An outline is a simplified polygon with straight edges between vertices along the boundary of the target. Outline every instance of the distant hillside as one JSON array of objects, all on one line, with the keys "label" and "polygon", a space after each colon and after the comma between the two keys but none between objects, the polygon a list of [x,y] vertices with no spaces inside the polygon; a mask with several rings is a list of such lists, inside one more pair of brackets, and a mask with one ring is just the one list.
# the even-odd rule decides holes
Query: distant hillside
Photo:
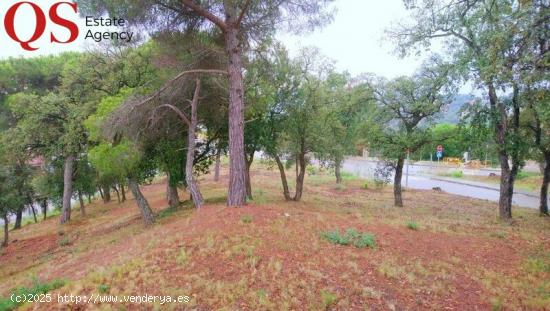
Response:
[{"label": "distant hillside", "polygon": [[466,94],[458,94],[451,104],[446,107],[445,111],[443,111],[441,117],[437,120],[442,123],[447,123],[456,124],[460,121],[460,117],[459,112],[462,106],[474,98],[474,96]]}]

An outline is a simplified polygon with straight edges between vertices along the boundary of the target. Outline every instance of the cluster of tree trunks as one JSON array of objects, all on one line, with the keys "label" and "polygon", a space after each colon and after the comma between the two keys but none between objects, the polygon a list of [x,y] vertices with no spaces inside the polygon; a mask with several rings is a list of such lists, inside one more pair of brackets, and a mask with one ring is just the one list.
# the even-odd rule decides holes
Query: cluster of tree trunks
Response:
[{"label": "cluster of tree trunks", "polygon": [[296,164],[296,188],[294,197],[291,197],[287,179],[286,176],[284,164],[282,162],[279,155],[275,154],[274,158],[277,164],[280,174],[282,184],[283,188],[283,193],[285,200],[290,201],[300,201],[302,196],[304,179],[305,179],[305,172],[307,163],[305,155],[305,152],[301,152],[301,153],[297,155]]}]

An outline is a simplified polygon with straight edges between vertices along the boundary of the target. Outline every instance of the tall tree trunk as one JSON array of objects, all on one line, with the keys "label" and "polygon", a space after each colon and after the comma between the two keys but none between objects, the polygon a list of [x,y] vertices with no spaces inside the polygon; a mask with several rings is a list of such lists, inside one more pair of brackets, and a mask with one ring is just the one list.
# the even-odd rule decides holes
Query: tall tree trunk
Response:
[{"label": "tall tree trunk", "polygon": [[404,162],[404,157],[399,157],[397,161],[396,170],[395,168],[394,187],[394,205],[398,207],[403,207],[402,194],[402,190],[401,183],[403,170]]},{"label": "tall tree trunk", "polygon": [[104,203],[107,203],[111,201],[110,185],[102,185],[103,191],[103,199]]},{"label": "tall tree trunk", "polygon": [[492,114],[492,122],[494,123],[495,135],[495,141],[500,149],[498,153],[501,167],[500,187],[499,206],[499,215],[500,219],[507,222],[511,221],[512,217],[511,209],[512,209],[513,188],[513,184],[515,176],[513,175],[509,165],[509,156],[506,147],[506,142],[507,122],[508,118],[506,109],[502,103],[499,103],[496,90],[491,80],[487,85],[490,105]]},{"label": "tall tree trunk", "polygon": [[540,194],[540,200],[539,211],[541,216],[549,216],[548,203],[548,189],[550,181],[550,152],[545,152],[544,157],[544,165],[543,180],[541,185]]},{"label": "tall tree trunk", "polygon": [[33,204],[31,202],[30,207],[31,210],[33,215],[34,221],[36,223],[38,222],[36,214],[36,211]]},{"label": "tall tree trunk", "polygon": [[126,200],[126,194],[125,187],[123,183],[119,183],[119,184],[121,191],[122,202],[125,202]]},{"label": "tall tree trunk", "polygon": [[342,160],[339,158],[338,157],[335,161],[335,171],[336,183],[339,184],[342,182],[341,172]]},{"label": "tall tree trunk", "polygon": [[499,202],[499,213],[500,219],[506,222],[510,222],[512,219],[512,209],[511,211],[513,195],[515,178],[517,174],[518,169],[516,165],[513,165],[511,169],[508,162],[509,158],[506,152],[499,152],[499,158],[501,166],[500,191]]},{"label": "tall tree trunk", "polygon": [[138,185],[137,180],[133,178],[128,178],[128,185],[139,208],[141,213],[143,222],[147,226],[153,224],[155,220],[154,215],[146,199],[141,192]]},{"label": "tall tree trunk", "polygon": [[251,150],[249,154],[245,156],[246,162],[246,191],[248,199],[251,200],[253,199],[252,193],[251,182],[250,173],[250,169],[254,159],[254,156],[255,150]]},{"label": "tall tree trunk", "polygon": [[221,149],[219,148],[218,147],[215,159],[215,168],[214,181],[218,182],[219,181],[220,173],[220,165]]},{"label": "tall tree trunk", "polygon": [[299,173],[299,161],[298,156],[299,158],[298,154],[296,154],[295,159],[295,173],[296,179],[298,179]]},{"label": "tall tree trunk", "polygon": [[8,246],[9,232],[9,219],[6,214],[3,215],[4,227],[4,237],[2,245],[2,247],[6,247]]},{"label": "tall tree trunk", "polygon": [[246,184],[244,151],[244,88],[242,72],[242,49],[239,38],[239,25],[235,25],[238,19],[236,4],[232,1],[225,0],[224,6],[226,17],[227,30],[224,33],[225,46],[228,57],[229,99],[229,149],[230,163],[229,174],[230,176],[227,206],[242,207],[246,202]]},{"label": "tall tree trunk", "polygon": [[47,216],[48,203],[47,198],[45,198],[41,200],[41,205],[43,216],[43,220],[46,220]]},{"label": "tall tree trunk", "polygon": [[120,205],[121,202],[121,199],[119,191],[117,187],[115,186],[117,185],[113,185],[112,187],[113,191],[114,189],[117,195],[117,201]]},{"label": "tall tree trunk", "polygon": [[185,170],[187,185],[193,200],[194,204],[196,208],[201,208],[203,203],[203,198],[196,180],[193,173],[193,165],[195,153],[195,133],[198,121],[197,110],[198,103],[200,91],[200,80],[196,78],[196,85],[194,94],[191,106],[192,109],[190,122],[188,132],[188,144]]},{"label": "tall tree trunk", "polygon": [[76,159],[75,155],[70,155],[65,158],[64,169],[64,177],[63,198],[62,211],[60,221],[62,225],[70,220],[71,212],[71,201],[72,193],[73,189],[72,188],[74,167],[75,159]]},{"label": "tall tree trunk", "polygon": [[87,196],[88,204],[91,204],[92,202],[91,195],[88,194]]},{"label": "tall tree trunk", "polygon": [[171,177],[169,172],[167,172],[167,185],[166,194],[168,202],[170,208],[178,208],[180,203],[178,194],[177,187],[173,185],[171,185]]},{"label": "tall tree trunk", "polygon": [[84,200],[82,194],[80,190],[78,190],[78,196],[80,207],[81,215],[84,216],[86,215],[85,206]]},{"label": "tall tree trunk", "polygon": [[15,223],[13,229],[16,230],[21,228],[22,224],[22,216],[24,207],[22,207],[16,211],[16,218]]},{"label": "tall tree trunk", "polygon": [[289,201],[292,200],[289,189],[287,180],[284,166],[280,158],[276,153],[274,157],[278,167],[280,173],[282,185],[283,187],[283,192],[285,199],[285,200]]},{"label": "tall tree trunk", "polygon": [[298,176],[297,174],[296,185],[296,192],[294,197],[294,201],[300,201],[303,191],[303,187],[306,167],[305,152],[302,147],[302,151],[298,156],[298,160],[297,164],[299,165]]}]

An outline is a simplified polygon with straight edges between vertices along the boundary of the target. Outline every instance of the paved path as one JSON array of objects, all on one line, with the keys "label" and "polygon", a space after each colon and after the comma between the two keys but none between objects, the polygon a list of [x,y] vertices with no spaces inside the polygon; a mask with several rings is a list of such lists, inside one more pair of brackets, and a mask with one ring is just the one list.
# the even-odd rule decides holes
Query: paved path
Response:
[{"label": "paved path", "polygon": [[[448,193],[474,198],[488,200],[498,202],[499,198],[499,188],[492,184],[461,180],[459,181],[448,178],[423,175],[418,166],[410,165],[409,170],[408,186],[406,183],[405,171],[403,177],[402,184],[411,188],[418,189],[430,189],[437,187]],[[353,158],[345,161],[343,165],[343,171],[365,178],[373,178],[374,170],[376,166],[376,162]],[[523,191],[514,191],[513,204],[520,206],[532,208],[538,208],[539,204],[539,198],[537,194]]]}]

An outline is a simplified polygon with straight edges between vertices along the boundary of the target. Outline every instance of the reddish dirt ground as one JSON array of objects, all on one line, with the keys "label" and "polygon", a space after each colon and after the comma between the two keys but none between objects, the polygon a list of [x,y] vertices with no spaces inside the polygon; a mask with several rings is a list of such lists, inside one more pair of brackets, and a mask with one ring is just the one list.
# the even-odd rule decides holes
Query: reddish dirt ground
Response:
[{"label": "reddish dirt ground", "polygon": [[[76,211],[70,225],[60,226],[55,218],[25,227],[11,235],[12,243],[0,254],[0,292],[4,297],[16,286],[28,284],[29,275],[36,275],[40,280],[66,279],[69,283],[53,293],[96,294],[100,285],[109,285],[109,294],[164,294],[184,293],[192,296],[191,304],[170,308],[208,310],[217,309],[268,310],[290,309],[383,310],[474,310],[503,309],[544,310],[550,274],[545,267],[550,264],[546,255],[550,250],[548,223],[528,211],[522,211],[515,226],[505,226],[494,222],[495,206],[491,203],[454,197],[443,193],[406,191],[406,202],[416,201],[421,208],[410,207],[401,211],[384,207],[391,203],[391,190],[361,190],[361,182],[348,181],[345,189],[335,190],[321,180],[318,186],[307,185],[304,202],[285,202],[280,195],[275,172],[255,171],[259,198],[245,207],[237,209],[224,206],[225,182],[214,183],[208,175],[200,182],[208,203],[200,211],[185,207],[161,217],[153,227],[144,228],[132,199],[122,204],[95,202],[87,208],[89,214],[83,218]],[[358,249],[352,246],[334,245],[321,238],[323,231],[349,228],[371,233],[376,237],[376,248]],[[167,203],[164,197],[165,183],[159,182],[142,188],[153,209],[158,213],[166,209]],[[419,230],[408,229],[405,222],[413,217],[422,225]],[[80,305],[72,309],[104,309],[108,305]],[[36,309],[60,309],[58,304],[30,306]],[[460,202],[453,210],[440,210],[439,205]],[[468,214],[471,220],[453,220],[458,212]],[[532,270],[525,268],[529,260],[537,261]],[[160,306],[138,305],[138,309],[154,309]],[[125,309],[134,309],[137,305],[125,304]],[[364,205],[374,202],[374,207]]]}]

